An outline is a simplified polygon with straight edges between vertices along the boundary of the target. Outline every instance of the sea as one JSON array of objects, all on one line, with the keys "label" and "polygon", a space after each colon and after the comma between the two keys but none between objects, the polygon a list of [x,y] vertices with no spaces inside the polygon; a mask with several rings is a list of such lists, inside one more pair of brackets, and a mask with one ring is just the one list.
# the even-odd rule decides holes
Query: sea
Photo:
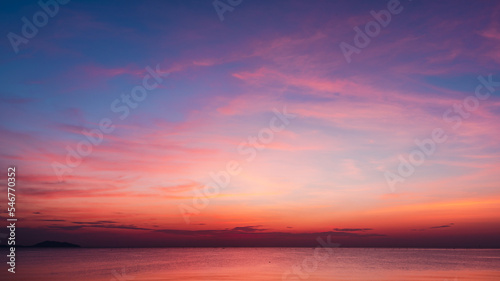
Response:
[{"label": "sea", "polygon": [[254,281],[265,280],[383,280],[420,280],[461,281],[500,280],[500,249],[407,249],[353,248],[184,248],[82,248],[44,249],[24,248],[17,250],[15,273],[8,272],[5,263],[0,274],[0,280],[78,280],[104,280],[108,281],[143,280],[250,280]]}]

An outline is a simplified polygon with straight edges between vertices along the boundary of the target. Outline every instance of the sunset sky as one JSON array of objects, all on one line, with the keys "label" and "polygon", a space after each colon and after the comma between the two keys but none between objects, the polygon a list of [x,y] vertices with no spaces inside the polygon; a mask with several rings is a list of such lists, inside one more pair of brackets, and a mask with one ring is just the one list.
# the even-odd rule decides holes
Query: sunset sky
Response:
[{"label": "sunset sky", "polygon": [[[388,10],[388,1],[244,1],[219,17],[212,1],[73,1],[59,5],[59,11],[26,43],[19,44],[17,54],[7,35],[11,32],[22,36],[23,16],[32,21],[34,13],[44,10],[34,1],[5,1],[1,3],[0,78],[0,162],[2,186],[6,186],[7,167],[17,166],[16,208],[18,244],[29,245],[46,240],[66,241],[90,247],[165,246],[316,246],[316,237],[332,236],[331,240],[344,246],[465,247],[500,247],[500,84],[487,80],[500,81],[500,3],[496,1],[400,1],[400,10],[368,45],[346,59],[339,45],[343,42],[355,47],[356,26],[365,31],[365,25],[374,19],[370,11]],[[431,139],[437,129],[446,137],[408,177],[398,174],[400,161],[419,149],[414,140]],[[91,143],[82,131],[101,130],[103,119],[114,125],[79,163],[68,167],[68,148],[76,152],[79,142]],[[225,187],[205,197],[205,186],[215,186],[211,173],[219,173],[234,164],[239,168]],[[127,105],[122,99],[146,80],[155,85],[142,100]],[[6,190],[1,190],[1,220],[7,218]],[[392,185],[387,181],[387,171],[403,179]],[[285,122],[276,111],[289,114]],[[475,99],[477,88],[484,98]],[[158,68],[159,77],[150,76]]]}]

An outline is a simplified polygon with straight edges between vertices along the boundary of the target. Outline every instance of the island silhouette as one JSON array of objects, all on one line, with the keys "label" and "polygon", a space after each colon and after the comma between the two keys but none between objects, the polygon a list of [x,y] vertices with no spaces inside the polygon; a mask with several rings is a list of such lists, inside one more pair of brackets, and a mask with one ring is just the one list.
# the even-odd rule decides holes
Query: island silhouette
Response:
[{"label": "island silhouette", "polygon": [[0,245],[0,247],[7,247],[26,248],[81,248],[81,246],[76,244],[66,242],[52,241],[44,241],[30,246],[18,245],[12,246],[14,245],[8,246],[10,245]]},{"label": "island silhouette", "polygon": [[66,242],[50,241],[44,241],[39,243],[38,243],[28,247],[39,247],[44,248],[42,247],[51,248],[77,248],[82,247],[79,245]]}]

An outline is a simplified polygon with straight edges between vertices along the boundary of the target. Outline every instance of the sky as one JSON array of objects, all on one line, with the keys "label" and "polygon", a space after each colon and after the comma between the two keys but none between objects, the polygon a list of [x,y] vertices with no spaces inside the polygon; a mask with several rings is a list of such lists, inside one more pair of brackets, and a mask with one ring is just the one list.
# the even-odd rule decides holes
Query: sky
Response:
[{"label": "sky", "polygon": [[[496,1],[246,1],[59,1],[45,7],[31,1],[3,1],[0,5],[0,83],[0,173],[2,186],[7,187],[7,168],[16,167],[17,244],[29,245],[46,240],[66,241],[88,247],[235,246],[317,246],[319,236],[346,247],[500,247],[500,122],[500,4]],[[2,188],[1,221],[8,217],[6,188]]]}]

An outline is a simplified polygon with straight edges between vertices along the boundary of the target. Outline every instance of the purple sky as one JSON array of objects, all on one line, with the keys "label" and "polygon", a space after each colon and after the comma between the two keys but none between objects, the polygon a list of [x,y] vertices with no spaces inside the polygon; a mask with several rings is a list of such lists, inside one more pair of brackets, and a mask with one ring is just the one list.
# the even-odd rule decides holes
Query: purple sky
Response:
[{"label": "purple sky", "polygon": [[[500,179],[500,83],[500,72],[500,2],[492,1],[244,1],[219,16],[211,1],[74,1],[49,7],[53,13],[32,37],[23,17],[30,23],[44,10],[34,1],[11,1],[0,4],[1,39],[0,142],[2,186],[6,186],[7,167],[17,166],[17,217],[23,220],[19,228],[22,245],[51,239],[79,243],[85,246],[260,245],[315,245],[317,235],[332,234],[339,243],[349,246],[499,247]],[[7,217],[5,199],[1,199],[2,219]],[[372,14],[380,14],[381,27]]]}]

